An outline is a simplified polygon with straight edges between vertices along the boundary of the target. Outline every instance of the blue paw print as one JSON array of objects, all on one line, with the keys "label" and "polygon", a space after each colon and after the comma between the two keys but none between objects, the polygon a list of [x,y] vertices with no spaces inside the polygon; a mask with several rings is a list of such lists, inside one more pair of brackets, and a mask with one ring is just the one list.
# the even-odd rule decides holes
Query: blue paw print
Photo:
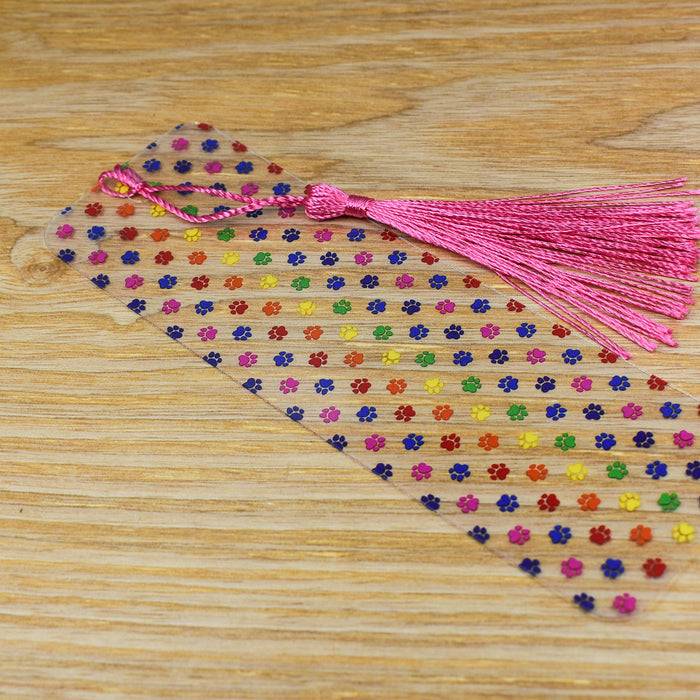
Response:
[{"label": "blue paw print", "polygon": [[663,417],[667,419],[674,419],[678,417],[681,413],[681,409],[680,404],[667,401],[659,409]]},{"label": "blue paw print", "polygon": [[161,166],[161,162],[156,159],[149,159],[143,163],[143,168],[148,172],[154,172],[159,170]]},{"label": "blue paw print", "polygon": [[347,235],[347,237],[350,241],[357,242],[362,240],[366,237],[363,229],[353,228]]},{"label": "blue paw print", "polygon": [[554,390],[556,386],[556,380],[548,376],[544,376],[538,378],[534,387],[544,393]]},{"label": "blue paw print", "polygon": [[295,228],[285,229],[285,230],[281,238],[287,242],[294,242],[300,238],[301,232]]},{"label": "blue paw print", "polygon": [[204,316],[213,311],[214,309],[214,305],[212,301],[202,300],[195,305],[195,310],[198,315]]},{"label": "blue paw print", "polygon": [[519,326],[517,327],[516,331],[521,338],[531,338],[536,332],[536,326],[533,324],[529,324],[524,322]]},{"label": "blue paw print", "polygon": [[565,407],[558,403],[554,403],[556,404],[551,405],[546,408],[546,417],[554,421],[557,421],[564,418],[566,416],[567,410]]},{"label": "blue paw print", "polygon": [[314,385],[316,393],[321,395],[325,395],[334,390],[335,388],[332,378],[322,378],[317,381]]},{"label": "blue paw print", "polygon": [[244,215],[248,218],[257,218],[263,214],[263,210],[262,209],[258,209],[250,212],[248,212]]},{"label": "blue paw print", "polygon": [[700,480],[700,461],[687,462],[686,475],[695,480]]},{"label": "blue paw print", "polygon": [[461,325],[455,324],[449,324],[451,325],[443,330],[446,339],[456,340],[460,338],[464,335],[464,331]]},{"label": "blue paw print", "polygon": [[[194,193],[192,191],[184,190],[178,190],[177,193],[182,196],[186,196]],[[192,186],[192,182],[187,181],[189,182],[179,183],[179,186]]]},{"label": "blue paw print", "polygon": [[219,148],[219,142],[215,139],[207,139],[201,143],[201,147],[203,151],[208,152],[213,152]]},{"label": "blue paw print", "polygon": [[485,313],[489,311],[491,307],[489,301],[486,299],[475,299],[470,306],[474,313]]},{"label": "blue paw print", "polygon": [[338,290],[345,286],[345,279],[341,276],[332,276],[327,279],[327,288],[333,290]]},{"label": "blue paw print", "polygon": [[514,512],[519,506],[518,500],[516,495],[503,494],[498,500],[496,504],[501,512]]},{"label": "blue paw print", "polygon": [[565,363],[571,365],[575,365],[583,359],[581,352],[577,349],[568,349],[562,353],[562,357]]},{"label": "blue paw print", "polygon": [[249,238],[256,242],[262,241],[267,239],[268,231],[262,227],[258,227],[258,228],[251,230],[250,235],[249,233]]},{"label": "blue paw print", "polygon": [[369,302],[367,306],[367,310],[371,312],[374,315],[378,315],[376,314],[383,313],[386,309],[386,302],[380,299],[376,299]]},{"label": "blue paw print", "polygon": [[286,409],[286,415],[290,418],[295,421],[299,421],[303,419],[304,413],[304,409],[297,406],[293,406]]},{"label": "blue paw print", "polygon": [[637,448],[648,448],[652,446],[655,442],[652,432],[640,430],[633,436],[633,440]]},{"label": "blue paw print", "polygon": [[657,480],[664,477],[668,476],[668,465],[658,460],[655,460],[647,465],[646,470],[646,474],[652,477],[652,479]]},{"label": "blue paw print", "polygon": [[413,299],[404,301],[402,306],[401,311],[409,315],[411,315],[419,312],[421,308],[421,303]]},{"label": "blue paw print", "polygon": [[432,494],[428,494],[421,497],[421,503],[427,508],[432,511],[437,511],[440,507],[440,498]]},{"label": "blue paw print", "polygon": [[595,444],[596,448],[607,450],[611,449],[615,446],[616,442],[615,435],[606,433],[601,433],[595,437]]},{"label": "blue paw print", "polygon": [[509,361],[509,357],[507,349],[494,349],[488,356],[492,364],[496,364],[500,365],[504,364]]},{"label": "blue paw print", "polygon": [[123,264],[128,265],[132,265],[139,262],[139,255],[138,251],[127,251],[121,255],[121,259]]},{"label": "blue paw print", "polygon": [[584,416],[587,420],[599,420],[605,413],[604,409],[598,404],[590,403],[589,405],[583,408],[583,412]]},{"label": "blue paw print", "polygon": [[613,391],[626,391],[626,389],[630,387],[630,383],[627,376],[616,375],[611,378],[612,379],[608,382]]},{"label": "blue paw print", "polygon": [[486,527],[476,525],[473,529],[469,530],[467,534],[474,539],[482,544],[486,543],[490,537],[490,536]]},{"label": "blue paw print", "polygon": [[335,434],[327,440],[327,443],[336,449],[342,451],[348,445],[347,441],[343,435]]},{"label": "blue paw print", "polygon": [[252,335],[251,327],[247,326],[239,325],[232,333],[234,340],[239,341],[247,341]]},{"label": "blue paw print", "polygon": [[[227,191],[226,185],[222,183],[218,182],[213,184],[209,188],[214,189],[221,191]],[[192,185],[192,183],[188,181],[187,185]],[[192,194],[192,192],[188,192],[188,194]]]},{"label": "blue paw print", "polygon": [[414,433],[410,433],[407,437],[403,439],[403,443],[406,450],[409,451],[411,450],[416,451],[420,449],[424,442],[424,439],[422,435],[418,435]]},{"label": "blue paw print", "polygon": [[519,565],[520,569],[533,576],[538,576],[541,572],[541,568],[539,560],[526,557],[522,561]]},{"label": "blue paw print", "polygon": [[172,168],[177,172],[183,174],[189,171],[192,167],[192,163],[186,160],[178,160]]},{"label": "blue paw print", "polygon": [[570,527],[565,527],[561,525],[556,525],[549,533],[550,538],[553,544],[560,544],[564,545],[568,542],[572,535]]},{"label": "blue paw print", "polygon": [[391,253],[388,257],[390,264],[395,265],[400,265],[404,263],[407,259],[407,254],[402,251],[396,250]]},{"label": "blue paw print", "polygon": [[473,360],[472,352],[461,350],[453,354],[453,362],[455,365],[464,367],[471,363]]},{"label": "blue paw print", "polygon": [[604,575],[609,578],[615,579],[622,575],[625,571],[623,563],[620,559],[608,558],[601,566]]},{"label": "blue paw print", "polygon": [[220,353],[212,351],[205,355],[202,359],[213,367],[217,367],[222,361],[222,357],[221,357]]},{"label": "blue paw print", "polygon": [[365,422],[369,423],[376,419],[378,415],[375,406],[362,406],[356,414],[360,422]]},{"label": "blue paw print", "polygon": [[281,351],[272,358],[276,366],[281,367],[287,367],[293,362],[294,358],[293,353],[285,351]]},{"label": "blue paw print", "polygon": [[240,174],[248,174],[253,170],[253,166],[252,162],[246,161],[240,161],[235,167],[236,171]]},{"label": "blue paw print", "polygon": [[106,232],[105,228],[102,226],[93,226],[87,230],[87,237],[92,240],[98,240],[104,236]]},{"label": "blue paw print", "polygon": [[166,274],[157,281],[161,289],[170,289],[176,286],[177,282],[177,277],[173,275]]},{"label": "blue paw print", "polygon": [[74,250],[68,249],[61,249],[57,255],[64,263],[69,263],[73,261],[76,254]]},{"label": "blue paw print", "polygon": [[362,288],[367,289],[373,289],[379,286],[379,279],[377,275],[367,274],[360,279],[360,284]]},{"label": "blue paw print", "polygon": [[470,469],[468,464],[455,463],[451,468],[450,466],[449,472],[451,479],[460,482],[467,478],[471,475]]},{"label": "blue paw print", "polygon": [[136,298],[127,304],[127,307],[134,312],[139,314],[144,311],[145,311],[146,307],[146,301],[143,299],[138,299]]},{"label": "blue paw print", "polygon": [[499,380],[498,387],[504,391],[504,393],[509,393],[518,389],[519,382],[517,378],[516,378],[509,375],[504,377]]},{"label": "blue paw print", "polygon": [[286,183],[279,183],[273,187],[273,194],[280,196],[288,194],[291,190],[291,186]]},{"label": "blue paw print", "polygon": [[328,251],[330,252],[323,253],[320,257],[321,264],[327,266],[333,266],[339,261],[339,257],[336,252]]},{"label": "blue paw print", "polygon": [[595,598],[589,595],[584,592],[584,593],[573,595],[573,602],[585,612],[589,612],[593,610],[595,606]]},{"label": "blue paw print", "polygon": [[97,276],[92,278],[91,281],[97,286],[102,289],[103,289],[110,284],[110,280],[107,274],[98,274]]},{"label": "blue paw print", "polygon": [[419,324],[415,326],[412,326],[409,330],[409,337],[418,340],[423,339],[429,335],[429,329],[423,324]]},{"label": "blue paw print", "polygon": [[167,335],[173,339],[177,340],[177,339],[181,338],[184,332],[184,328],[179,326],[175,325],[173,326],[168,326],[166,330]]},{"label": "blue paw print", "polygon": [[306,255],[299,251],[288,254],[287,263],[295,267],[303,264],[306,260]]},{"label": "blue paw print", "polygon": [[380,462],[372,470],[372,472],[380,477],[385,480],[393,476],[393,469],[392,465]]},{"label": "blue paw print", "polygon": [[443,288],[448,285],[448,280],[446,276],[439,274],[434,275],[428,280],[431,288],[438,290]]}]

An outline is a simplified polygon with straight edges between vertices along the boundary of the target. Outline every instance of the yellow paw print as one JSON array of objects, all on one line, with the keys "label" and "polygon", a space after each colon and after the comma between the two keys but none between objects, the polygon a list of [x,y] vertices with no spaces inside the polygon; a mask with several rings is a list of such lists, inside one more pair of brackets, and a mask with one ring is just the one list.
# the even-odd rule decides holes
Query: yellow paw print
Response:
[{"label": "yellow paw print", "polygon": [[632,512],[639,508],[641,504],[641,501],[639,495],[628,492],[623,494],[619,498],[619,507],[629,512]]},{"label": "yellow paw print", "polygon": [[260,282],[260,286],[264,289],[271,289],[276,287],[278,282],[278,278],[272,274],[268,274],[261,277]]},{"label": "yellow paw print", "polygon": [[309,316],[313,314],[317,307],[315,302],[310,300],[299,302],[297,310],[302,316]]},{"label": "yellow paw print", "polygon": [[351,340],[355,338],[358,334],[358,328],[351,325],[347,325],[340,328],[339,338],[346,340]]},{"label": "yellow paw print", "polygon": [[381,359],[383,364],[387,366],[398,364],[402,354],[395,350],[390,350],[383,353]]},{"label": "yellow paw print", "polygon": [[165,215],[166,210],[161,206],[156,204],[152,204],[150,208],[150,215],[153,217],[161,217]]},{"label": "yellow paw print", "polygon": [[424,384],[424,390],[431,394],[437,394],[441,391],[444,386],[444,382],[438,377],[432,377],[434,378],[427,379]]},{"label": "yellow paw print", "polygon": [[528,431],[519,435],[519,445],[524,449],[529,449],[538,447],[539,434],[532,432]]},{"label": "yellow paw print", "polygon": [[130,191],[130,187],[129,186],[123,183],[118,183],[114,188],[115,191],[121,194],[125,194]]},{"label": "yellow paw print", "polygon": [[672,536],[679,543],[686,543],[691,542],[694,538],[694,527],[686,522],[681,522],[681,523],[673,527]]},{"label": "yellow paw print", "polygon": [[223,254],[222,258],[222,262],[227,265],[232,265],[237,263],[240,259],[240,254],[234,251],[230,251]]},{"label": "yellow paw print", "polygon": [[193,228],[185,230],[184,235],[185,240],[189,242],[197,242],[202,235],[202,231],[197,228]]},{"label": "yellow paw print", "polygon": [[482,404],[477,405],[472,407],[471,412],[471,418],[479,421],[483,421],[489,418],[491,414],[491,410],[489,406],[486,406]]},{"label": "yellow paw print", "polygon": [[581,462],[568,465],[566,475],[569,478],[573,481],[583,481],[588,473],[588,470]]}]

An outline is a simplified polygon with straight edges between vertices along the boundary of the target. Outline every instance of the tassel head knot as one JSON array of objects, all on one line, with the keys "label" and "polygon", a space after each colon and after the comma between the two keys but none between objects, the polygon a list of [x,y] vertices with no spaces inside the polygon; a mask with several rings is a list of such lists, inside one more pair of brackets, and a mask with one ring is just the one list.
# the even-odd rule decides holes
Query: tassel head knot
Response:
[{"label": "tassel head knot", "polygon": [[369,218],[368,209],[375,200],[371,198],[355,195],[349,195],[341,190],[332,186],[324,184],[316,184],[309,187],[307,191],[307,197],[304,207],[307,216],[316,220],[323,220],[346,216],[357,218]]}]

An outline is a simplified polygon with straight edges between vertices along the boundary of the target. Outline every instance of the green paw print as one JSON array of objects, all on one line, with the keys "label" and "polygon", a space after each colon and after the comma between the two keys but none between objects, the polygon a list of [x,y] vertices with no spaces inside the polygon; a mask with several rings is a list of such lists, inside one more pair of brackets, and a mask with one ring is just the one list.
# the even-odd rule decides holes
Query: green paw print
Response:
[{"label": "green paw print", "polygon": [[337,314],[344,315],[351,311],[352,307],[350,301],[343,299],[333,303],[333,311]]},{"label": "green paw print", "polygon": [[520,405],[514,404],[507,410],[507,414],[511,421],[522,421],[528,414],[528,412],[525,405]]},{"label": "green paw print", "polygon": [[423,367],[426,367],[435,363],[435,354],[429,351],[425,351],[418,354],[415,359],[415,362]]},{"label": "green paw print", "polygon": [[291,286],[298,291],[301,291],[310,287],[310,279],[303,276],[301,276],[296,278],[291,282]]},{"label": "green paw print", "polygon": [[378,340],[385,340],[391,337],[393,333],[390,326],[379,325],[373,332],[374,337]]},{"label": "green paw print", "polygon": [[680,500],[676,493],[671,493],[663,492],[657,502],[663,511],[673,511],[677,509],[680,505]]},{"label": "green paw print", "polygon": [[461,381],[463,392],[476,393],[481,387],[481,380],[477,377],[471,376],[467,379]]},{"label": "green paw print", "polygon": [[233,228],[227,227],[222,229],[217,232],[217,238],[222,241],[228,241],[235,237],[235,232]]},{"label": "green paw print", "polygon": [[261,251],[254,256],[253,260],[256,265],[266,265],[272,262],[272,256],[270,252],[265,252]]},{"label": "green paw print", "polygon": [[570,449],[574,449],[576,445],[575,436],[568,433],[563,433],[555,438],[554,446],[561,449],[564,453]]},{"label": "green paw print", "polygon": [[628,469],[626,464],[619,461],[616,461],[611,464],[607,465],[606,469],[608,473],[609,478],[621,480],[629,474]]},{"label": "green paw print", "polygon": [[195,217],[198,213],[198,208],[195,206],[190,204],[183,207],[182,206],[182,211]]}]

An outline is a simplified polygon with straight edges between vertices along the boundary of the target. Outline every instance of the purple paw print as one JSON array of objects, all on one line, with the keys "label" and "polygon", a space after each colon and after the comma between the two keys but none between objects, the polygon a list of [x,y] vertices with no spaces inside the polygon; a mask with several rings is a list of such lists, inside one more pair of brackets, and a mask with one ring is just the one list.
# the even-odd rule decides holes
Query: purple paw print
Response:
[{"label": "purple paw print", "polygon": [[377,434],[373,434],[365,439],[365,445],[367,450],[377,452],[384,447],[386,442],[386,438]]},{"label": "purple paw print", "polygon": [[530,530],[523,528],[520,524],[511,529],[508,533],[509,540],[512,544],[521,545],[525,544],[530,538]]},{"label": "purple paw print", "polygon": [[479,499],[471,494],[460,498],[457,503],[457,507],[464,513],[474,512],[478,510],[479,503]]},{"label": "purple paw print", "polygon": [[590,391],[592,387],[592,380],[584,375],[574,378],[571,384],[572,388],[573,388],[579,393],[586,391]]},{"label": "purple paw print", "polygon": [[257,355],[251,352],[247,352],[242,354],[238,356],[239,366],[244,367],[250,367],[257,363]]},{"label": "purple paw print", "polygon": [[635,420],[643,415],[643,407],[634,403],[635,402],[629,402],[628,404],[622,407],[621,411],[625,419]]},{"label": "purple paw print", "polygon": [[497,337],[500,333],[500,328],[491,323],[488,323],[480,329],[483,338],[490,339]]},{"label": "purple paw print", "polygon": [[545,362],[546,356],[546,351],[542,350],[538,348],[534,348],[527,352],[527,361],[534,365]]},{"label": "purple paw print", "polygon": [[322,409],[319,415],[323,422],[327,424],[338,420],[340,416],[340,410],[334,406],[330,406]]}]

